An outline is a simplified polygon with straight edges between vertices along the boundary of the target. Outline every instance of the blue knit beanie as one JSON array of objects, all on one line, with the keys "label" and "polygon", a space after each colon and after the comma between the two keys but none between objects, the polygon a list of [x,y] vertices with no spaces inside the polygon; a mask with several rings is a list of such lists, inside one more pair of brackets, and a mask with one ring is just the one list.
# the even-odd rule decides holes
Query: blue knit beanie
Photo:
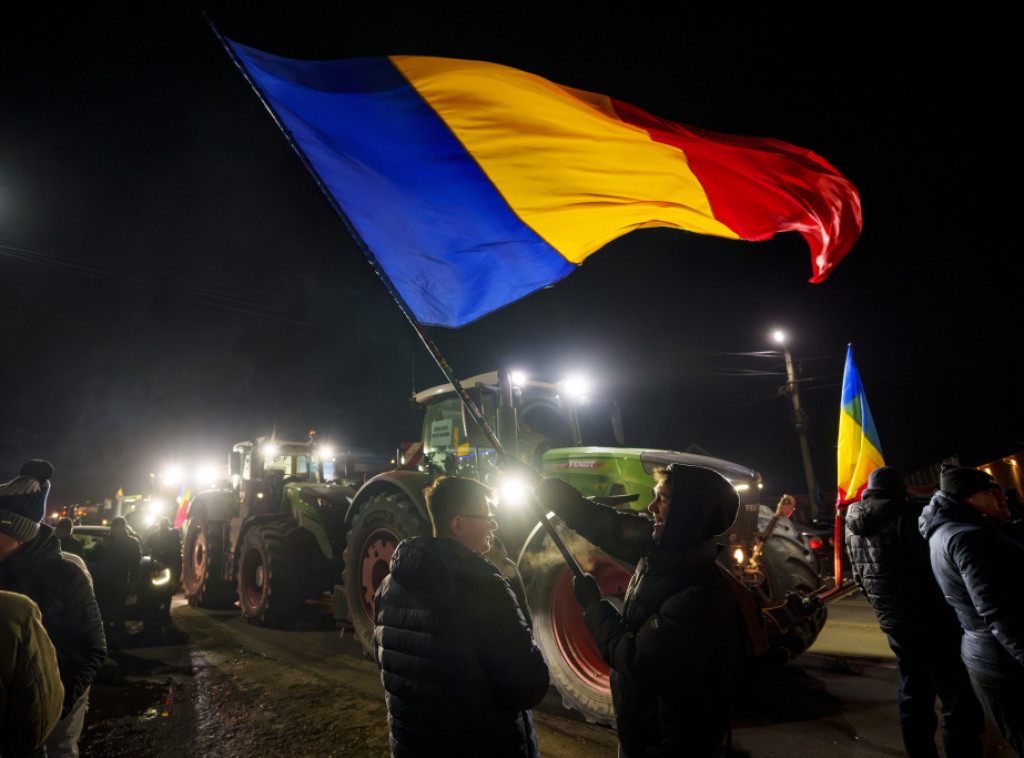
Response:
[{"label": "blue knit beanie", "polygon": [[8,535],[22,542],[28,542],[37,535],[40,523],[45,515],[46,502],[50,487],[50,478],[54,471],[53,465],[46,460],[29,460],[22,468],[19,477],[0,485],[0,532]]}]

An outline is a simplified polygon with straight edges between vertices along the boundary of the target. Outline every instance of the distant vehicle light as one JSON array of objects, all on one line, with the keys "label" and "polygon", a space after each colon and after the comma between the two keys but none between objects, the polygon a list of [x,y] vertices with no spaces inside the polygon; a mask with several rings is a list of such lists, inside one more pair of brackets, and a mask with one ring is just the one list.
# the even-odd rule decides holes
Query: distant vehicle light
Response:
[{"label": "distant vehicle light", "polygon": [[208,487],[213,485],[219,477],[220,472],[220,468],[211,464],[206,464],[197,469],[196,476],[196,483],[201,487]]},{"label": "distant vehicle light", "polygon": [[182,481],[184,477],[184,472],[179,466],[171,466],[164,469],[160,475],[160,480],[163,485],[169,487],[179,485]]},{"label": "distant vehicle light", "polygon": [[331,446],[327,445],[320,445],[317,450],[318,456],[321,461],[329,460],[333,459],[335,454]]}]

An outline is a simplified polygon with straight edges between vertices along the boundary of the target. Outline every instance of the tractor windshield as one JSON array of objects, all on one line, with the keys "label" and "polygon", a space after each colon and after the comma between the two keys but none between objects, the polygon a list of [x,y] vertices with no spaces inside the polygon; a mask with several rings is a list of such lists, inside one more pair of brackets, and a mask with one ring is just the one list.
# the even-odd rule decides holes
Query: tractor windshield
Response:
[{"label": "tractor windshield", "polygon": [[[544,452],[552,448],[580,445],[603,445],[616,444],[615,428],[618,410],[614,403],[600,402],[569,406],[553,387],[534,385],[517,390],[515,401],[517,412],[519,457],[539,468]],[[426,453],[433,466],[450,474],[477,476],[486,472],[496,459],[490,444],[471,417],[466,414],[458,396],[448,393],[426,404],[423,432]],[[481,409],[488,424],[496,433],[498,395],[493,387],[477,387],[466,390]]]},{"label": "tractor windshield", "polygon": [[308,482],[319,482],[319,475],[317,465],[315,460],[308,450],[292,451],[286,449],[280,451],[272,457],[266,459],[264,463],[264,471],[280,471],[284,477],[292,477],[296,480]]}]

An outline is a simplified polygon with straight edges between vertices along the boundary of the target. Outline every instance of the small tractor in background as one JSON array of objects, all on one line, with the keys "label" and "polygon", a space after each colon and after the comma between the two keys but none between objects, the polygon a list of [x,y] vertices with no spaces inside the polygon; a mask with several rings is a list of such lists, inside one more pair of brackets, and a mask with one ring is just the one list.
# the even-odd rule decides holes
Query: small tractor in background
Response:
[{"label": "small tractor in background", "polygon": [[254,625],[288,626],[305,600],[332,590],[340,575],[347,514],[364,466],[344,457],[346,472],[335,471],[335,459],[325,445],[318,443],[313,433],[308,442],[291,442],[262,438],[236,443],[230,454],[229,471],[231,479],[222,486],[195,494],[189,504],[188,517],[182,527],[183,557],[182,581],[189,603],[205,607],[228,607],[237,599],[242,613]]},{"label": "small tractor in background", "polygon": [[[551,476],[563,478],[591,498],[619,508],[643,511],[654,483],[653,469],[676,462],[709,467],[733,483],[742,505],[734,525],[718,539],[728,547],[720,560],[761,599],[770,643],[782,660],[800,654],[813,643],[824,623],[827,610],[813,603],[792,603],[793,593],[810,593],[822,587],[817,562],[804,539],[782,512],[759,504],[761,481],[756,470],[704,455],[624,447],[619,406],[571,391],[573,385],[517,380],[505,371],[474,376],[462,383],[507,451]],[[514,507],[509,482],[500,482],[497,453],[466,412],[451,383],[417,392],[412,400],[425,411],[422,441],[407,448],[399,469],[374,476],[354,494],[345,521],[349,526],[344,548],[343,579],[348,619],[367,653],[372,650],[374,593],[389,570],[389,561],[398,542],[407,537],[432,533],[422,491],[439,475],[471,476],[499,489],[499,554],[490,557],[505,571],[518,563],[533,618],[533,630],[564,704],[596,722],[612,723],[613,715],[607,668],[587,631],[572,591],[572,576],[530,506]],[[565,529],[556,519],[556,527],[585,570],[593,573],[605,595],[622,598],[634,568]]]}]

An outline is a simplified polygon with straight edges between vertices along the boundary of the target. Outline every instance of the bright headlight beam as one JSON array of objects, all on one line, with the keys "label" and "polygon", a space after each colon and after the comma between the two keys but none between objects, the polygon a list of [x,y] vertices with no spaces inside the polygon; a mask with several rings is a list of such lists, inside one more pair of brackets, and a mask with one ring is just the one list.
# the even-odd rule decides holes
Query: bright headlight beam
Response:
[{"label": "bright headlight beam", "polygon": [[562,383],[562,388],[566,395],[577,401],[587,397],[591,390],[591,383],[587,378],[581,375],[573,375],[566,378]]},{"label": "bright headlight beam", "polygon": [[515,478],[507,478],[502,481],[498,487],[499,499],[499,504],[503,506],[518,506],[524,503],[529,495],[530,489],[526,484],[519,479]]},{"label": "bright headlight beam", "polygon": [[165,486],[174,486],[180,484],[184,476],[183,470],[178,466],[169,466],[162,471],[160,475],[161,483]]},{"label": "bright headlight beam", "polygon": [[157,576],[151,579],[151,584],[155,586],[161,586],[167,584],[171,578],[171,570],[165,567]]}]

